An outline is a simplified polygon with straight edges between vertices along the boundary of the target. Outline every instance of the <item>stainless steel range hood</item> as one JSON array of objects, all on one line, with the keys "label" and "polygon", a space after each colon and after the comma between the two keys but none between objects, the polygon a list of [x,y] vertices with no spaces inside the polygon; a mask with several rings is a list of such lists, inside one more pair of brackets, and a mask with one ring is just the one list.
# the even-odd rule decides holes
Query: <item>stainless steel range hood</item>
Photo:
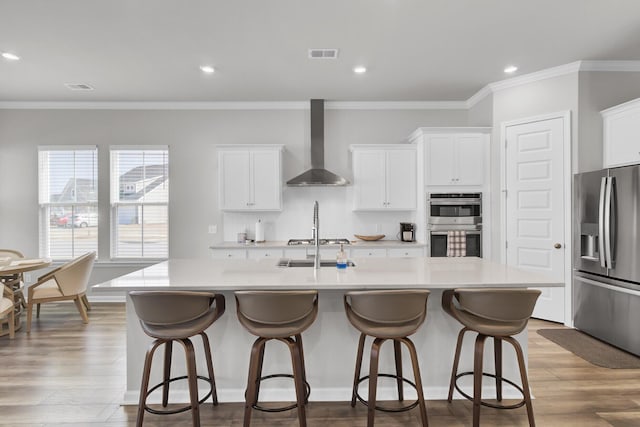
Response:
[{"label": "stainless steel range hood", "polygon": [[310,128],[311,142],[311,167],[312,168],[286,182],[288,186],[343,186],[349,183],[346,179],[335,174],[329,171],[324,168],[324,100],[320,99],[314,99],[310,101],[310,114],[311,124]]}]

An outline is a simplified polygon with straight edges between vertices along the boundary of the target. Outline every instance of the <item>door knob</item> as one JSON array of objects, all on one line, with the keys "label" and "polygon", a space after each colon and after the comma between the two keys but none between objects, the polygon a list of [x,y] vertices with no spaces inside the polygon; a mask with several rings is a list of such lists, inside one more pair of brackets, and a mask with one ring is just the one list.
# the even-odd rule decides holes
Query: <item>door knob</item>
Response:
[{"label": "door knob", "polygon": [[559,249],[563,246],[559,243],[555,243],[554,246],[555,249]]}]

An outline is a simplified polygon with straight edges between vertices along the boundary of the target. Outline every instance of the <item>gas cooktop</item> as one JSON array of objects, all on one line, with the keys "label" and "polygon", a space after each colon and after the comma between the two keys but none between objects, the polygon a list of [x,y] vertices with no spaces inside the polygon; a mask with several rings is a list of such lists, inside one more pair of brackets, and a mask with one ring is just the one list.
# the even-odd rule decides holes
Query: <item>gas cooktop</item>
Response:
[{"label": "gas cooktop", "polygon": [[[350,240],[343,238],[331,238],[329,239],[319,239],[320,245],[334,245],[343,244],[347,245],[350,244]],[[314,243],[313,239],[290,239],[287,243],[287,245],[313,245]]]}]

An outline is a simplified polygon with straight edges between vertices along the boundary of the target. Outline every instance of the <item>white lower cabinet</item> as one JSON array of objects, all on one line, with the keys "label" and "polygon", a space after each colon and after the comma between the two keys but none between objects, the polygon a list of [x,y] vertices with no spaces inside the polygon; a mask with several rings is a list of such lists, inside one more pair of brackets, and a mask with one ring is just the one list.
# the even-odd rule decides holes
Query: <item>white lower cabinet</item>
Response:
[{"label": "white lower cabinet", "polygon": [[278,259],[283,256],[283,250],[278,248],[272,248],[270,249],[253,249],[247,250],[249,260],[250,259],[256,259],[271,258]]},{"label": "white lower cabinet", "polygon": [[212,249],[211,254],[212,258],[217,259],[242,259],[246,258],[246,249]]},{"label": "white lower cabinet", "polygon": [[388,257],[425,257],[425,252],[424,248],[389,248],[388,251]]},{"label": "white lower cabinet", "polygon": [[352,248],[349,255],[353,258],[378,257],[387,257],[387,250],[383,248]]},{"label": "white lower cabinet", "polygon": [[307,255],[307,249],[303,247],[304,248],[288,248],[284,249],[284,257],[294,259],[305,259]]},{"label": "white lower cabinet", "polygon": [[[248,247],[246,248],[221,248],[211,249],[211,257],[214,259],[260,259],[271,258],[275,260],[283,257],[294,259],[303,259],[315,256],[315,250],[313,247],[279,248],[262,248]],[[421,247],[399,248],[375,248],[359,247],[355,248],[346,246],[345,248],[350,258],[385,257],[421,257],[425,256],[425,248]],[[320,247],[320,254],[322,260],[334,260],[339,250],[339,246],[332,246],[330,247]]]}]

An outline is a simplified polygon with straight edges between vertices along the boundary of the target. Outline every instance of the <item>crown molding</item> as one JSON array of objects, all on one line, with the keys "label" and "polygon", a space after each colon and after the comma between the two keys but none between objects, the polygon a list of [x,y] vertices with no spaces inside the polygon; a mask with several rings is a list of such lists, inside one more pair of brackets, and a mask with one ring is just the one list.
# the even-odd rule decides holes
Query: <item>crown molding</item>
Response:
[{"label": "crown molding", "polygon": [[371,102],[354,102],[330,101],[325,103],[325,109],[356,110],[429,110],[434,109],[439,110],[466,109],[467,101],[401,101]]},{"label": "crown molding", "polygon": [[[0,109],[31,109],[90,110],[306,110],[310,109],[308,101],[280,102],[72,102],[54,102],[40,101],[14,102],[0,102]],[[395,110],[466,109],[466,101],[425,101],[371,102],[353,102],[331,101],[325,103],[325,109],[342,110]]]},{"label": "crown molding", "polygon": [[[465,101],[358,101],[354,102],[344,101],[327,101],[324,109],[341,110],[461,110],[470,109],[490,94],[502,90],[547,79],[574,73],[595,71],[602,72],[640,72],[640,60],[585,60],[570,63],[527,74],[491,83],[486,85]],[[309,110],[309,101],[237,102],[87,102],[63,101],[59,102],[37,101],[5,101],[0,103],[0,109],[45,109],[78,110]]]}]

